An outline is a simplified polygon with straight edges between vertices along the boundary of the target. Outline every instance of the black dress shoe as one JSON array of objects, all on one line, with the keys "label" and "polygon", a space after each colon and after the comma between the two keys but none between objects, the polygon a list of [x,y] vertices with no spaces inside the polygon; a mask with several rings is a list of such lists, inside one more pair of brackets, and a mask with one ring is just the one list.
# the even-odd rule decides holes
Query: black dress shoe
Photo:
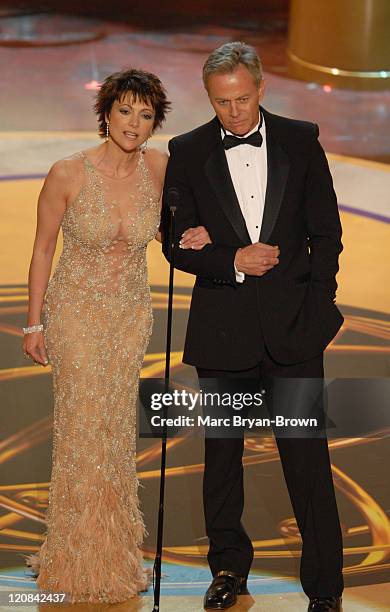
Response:
[{"label": "black dress shoe", "polygon": [[221,571],[215,575],[211,584],[206,592],[204,599],[204,609],[210,609],[223,610],[231,607],[236,604],[238,595],[244,594],[248,594],[247,585],[247,579],[239,576],[233,572],[227,571]]},{"label": "black dress shoe", "polygon": [[342,597],[317,597],[315,598],[311,598],[309,603],[308,612],[342,612]]}]

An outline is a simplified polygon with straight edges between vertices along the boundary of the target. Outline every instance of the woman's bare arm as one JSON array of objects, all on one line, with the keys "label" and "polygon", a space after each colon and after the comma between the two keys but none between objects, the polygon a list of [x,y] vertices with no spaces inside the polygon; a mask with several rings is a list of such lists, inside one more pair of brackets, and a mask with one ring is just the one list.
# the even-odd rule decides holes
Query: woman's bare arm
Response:
[{"label": "woman's bare arm", "polygon": [[[190,248],[196,250],[200,250],[207,244],[212,242],[206,228],[199,226],[196,228],[189,228],[183,235],[183,239],[181,243],[181,248]],[[168,155],[165,153],[161,153],[155,150],[153,150],[153,169],[162,193],[165,176],[166,168],[168,160]],[[159,229],[156,234],[155,239],[162,244],[162,231]],[[160,202],[160,206],[162,206],[162,196]]]},{"label": "woman's bare arm", "polygon": [[[152,173],[154,185],[158,186],[159,193],[161,194],[159,203],[160,205],[160,211],[162,206],[162,192],[165,176],[166,168],[168,160],[168,155],[155,149],[149,149],[147,152],[147,160]],[[161,231],[159,229],[155,236],[156,240],[161,243],[162,239]]]},{"label": "woman's bare arm", "polygon": [[[61,223],[67,204],[69,184],[66,161],[58,161],[51,169],[45,181],[38,200],[36,235],[29,272],[29,301],[27,325],[32,326],[40,323],[43,301],[49,279],[59,231]],[[24,350],[36,361],[44,363],[47,359],[43,341],[43,334],[39,332],[25,335],[23,346]]]}]

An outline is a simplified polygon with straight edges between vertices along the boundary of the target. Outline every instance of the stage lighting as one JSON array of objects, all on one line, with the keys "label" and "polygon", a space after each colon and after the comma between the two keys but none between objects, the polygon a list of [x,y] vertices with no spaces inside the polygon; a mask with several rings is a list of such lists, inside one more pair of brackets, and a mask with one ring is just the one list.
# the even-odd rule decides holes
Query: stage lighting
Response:
[{"label": "stage lighting", "polygon": [[95,80],[92,80],[84,85],[84,88],[87,90],[96,90],[100,88],[101,86],[102,85]]}]

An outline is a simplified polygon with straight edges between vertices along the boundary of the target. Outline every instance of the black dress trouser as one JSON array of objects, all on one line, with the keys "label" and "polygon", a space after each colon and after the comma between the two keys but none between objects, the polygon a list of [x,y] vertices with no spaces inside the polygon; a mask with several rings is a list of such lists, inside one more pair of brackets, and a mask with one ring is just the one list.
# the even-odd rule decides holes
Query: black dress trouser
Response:
[{"label": "black dress trouser", "polygon": [[[340,596],[343,589],[342,564],[342,538],[333,484],[326,436],[318,437],[281,437],[275,436],[290,498],[303,543],[300,570],[301,585],[308,597]],[[208,560],[213,575],[222,570],[231,570],[242,576],[248,575],[253,558],[253,546],[241,522],[244,500],[242,455],[244,448],[244,438],[205,438],[205,464],[203,494],[206,529],[210,544]],[[323,378],[323,355],[302,363],[285,366],[276,363],[267,355],[258,365],[250,370],[234,371],[209,370],[197,368],[198,378],[256,378],[262,381],[265,377],[286,378]],[[302,402],[302,384],[289,386],[297,392],[297,404]]]}]

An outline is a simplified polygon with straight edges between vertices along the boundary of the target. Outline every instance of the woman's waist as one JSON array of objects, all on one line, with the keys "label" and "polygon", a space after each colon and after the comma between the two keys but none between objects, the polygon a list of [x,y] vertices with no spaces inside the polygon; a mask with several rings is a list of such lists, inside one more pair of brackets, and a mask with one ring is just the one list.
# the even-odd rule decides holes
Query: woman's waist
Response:
[{"label": "woman's waist", "polygon": [[110,283],[111,279],[117,279],[123,284],[127,284],[133,280],[144,279],[147,275],[147,264],[145,254],[125,258],[111,257],[99,258],[89,257],[91,258],[82,257],[78,254],[71,255],[67,254],[61,256],[54,271],[51,281],[75,285],[81,284],[86,287],[103,286]]},{"label": "woman's waist", "polygon": [[116,265],[121,262],[132,263],[136,264],[146,260],[146,246],[126,246],[118,243],[112,244],[110,243],[96,247],[81,245],[75,242],[69,243],[68,241],[64,246],[57,265],[72,265],[83,266],[115,264]]},{"label": "woman's waist", "polygon": [[129,274],[107,278],[99,278],[87,276],[83,278],[70,276],[72,275],[63,274],[61,270],[56,270],[53,276],[50,280],[45,295],[45,302],[52,301],[60,301],[64,302],[75,301],[99,301],[103,299],[121,299],[130,302],[137,298],[139,299],[144,298],[151,294],[146,273],[139,273],[135,275]]}]

